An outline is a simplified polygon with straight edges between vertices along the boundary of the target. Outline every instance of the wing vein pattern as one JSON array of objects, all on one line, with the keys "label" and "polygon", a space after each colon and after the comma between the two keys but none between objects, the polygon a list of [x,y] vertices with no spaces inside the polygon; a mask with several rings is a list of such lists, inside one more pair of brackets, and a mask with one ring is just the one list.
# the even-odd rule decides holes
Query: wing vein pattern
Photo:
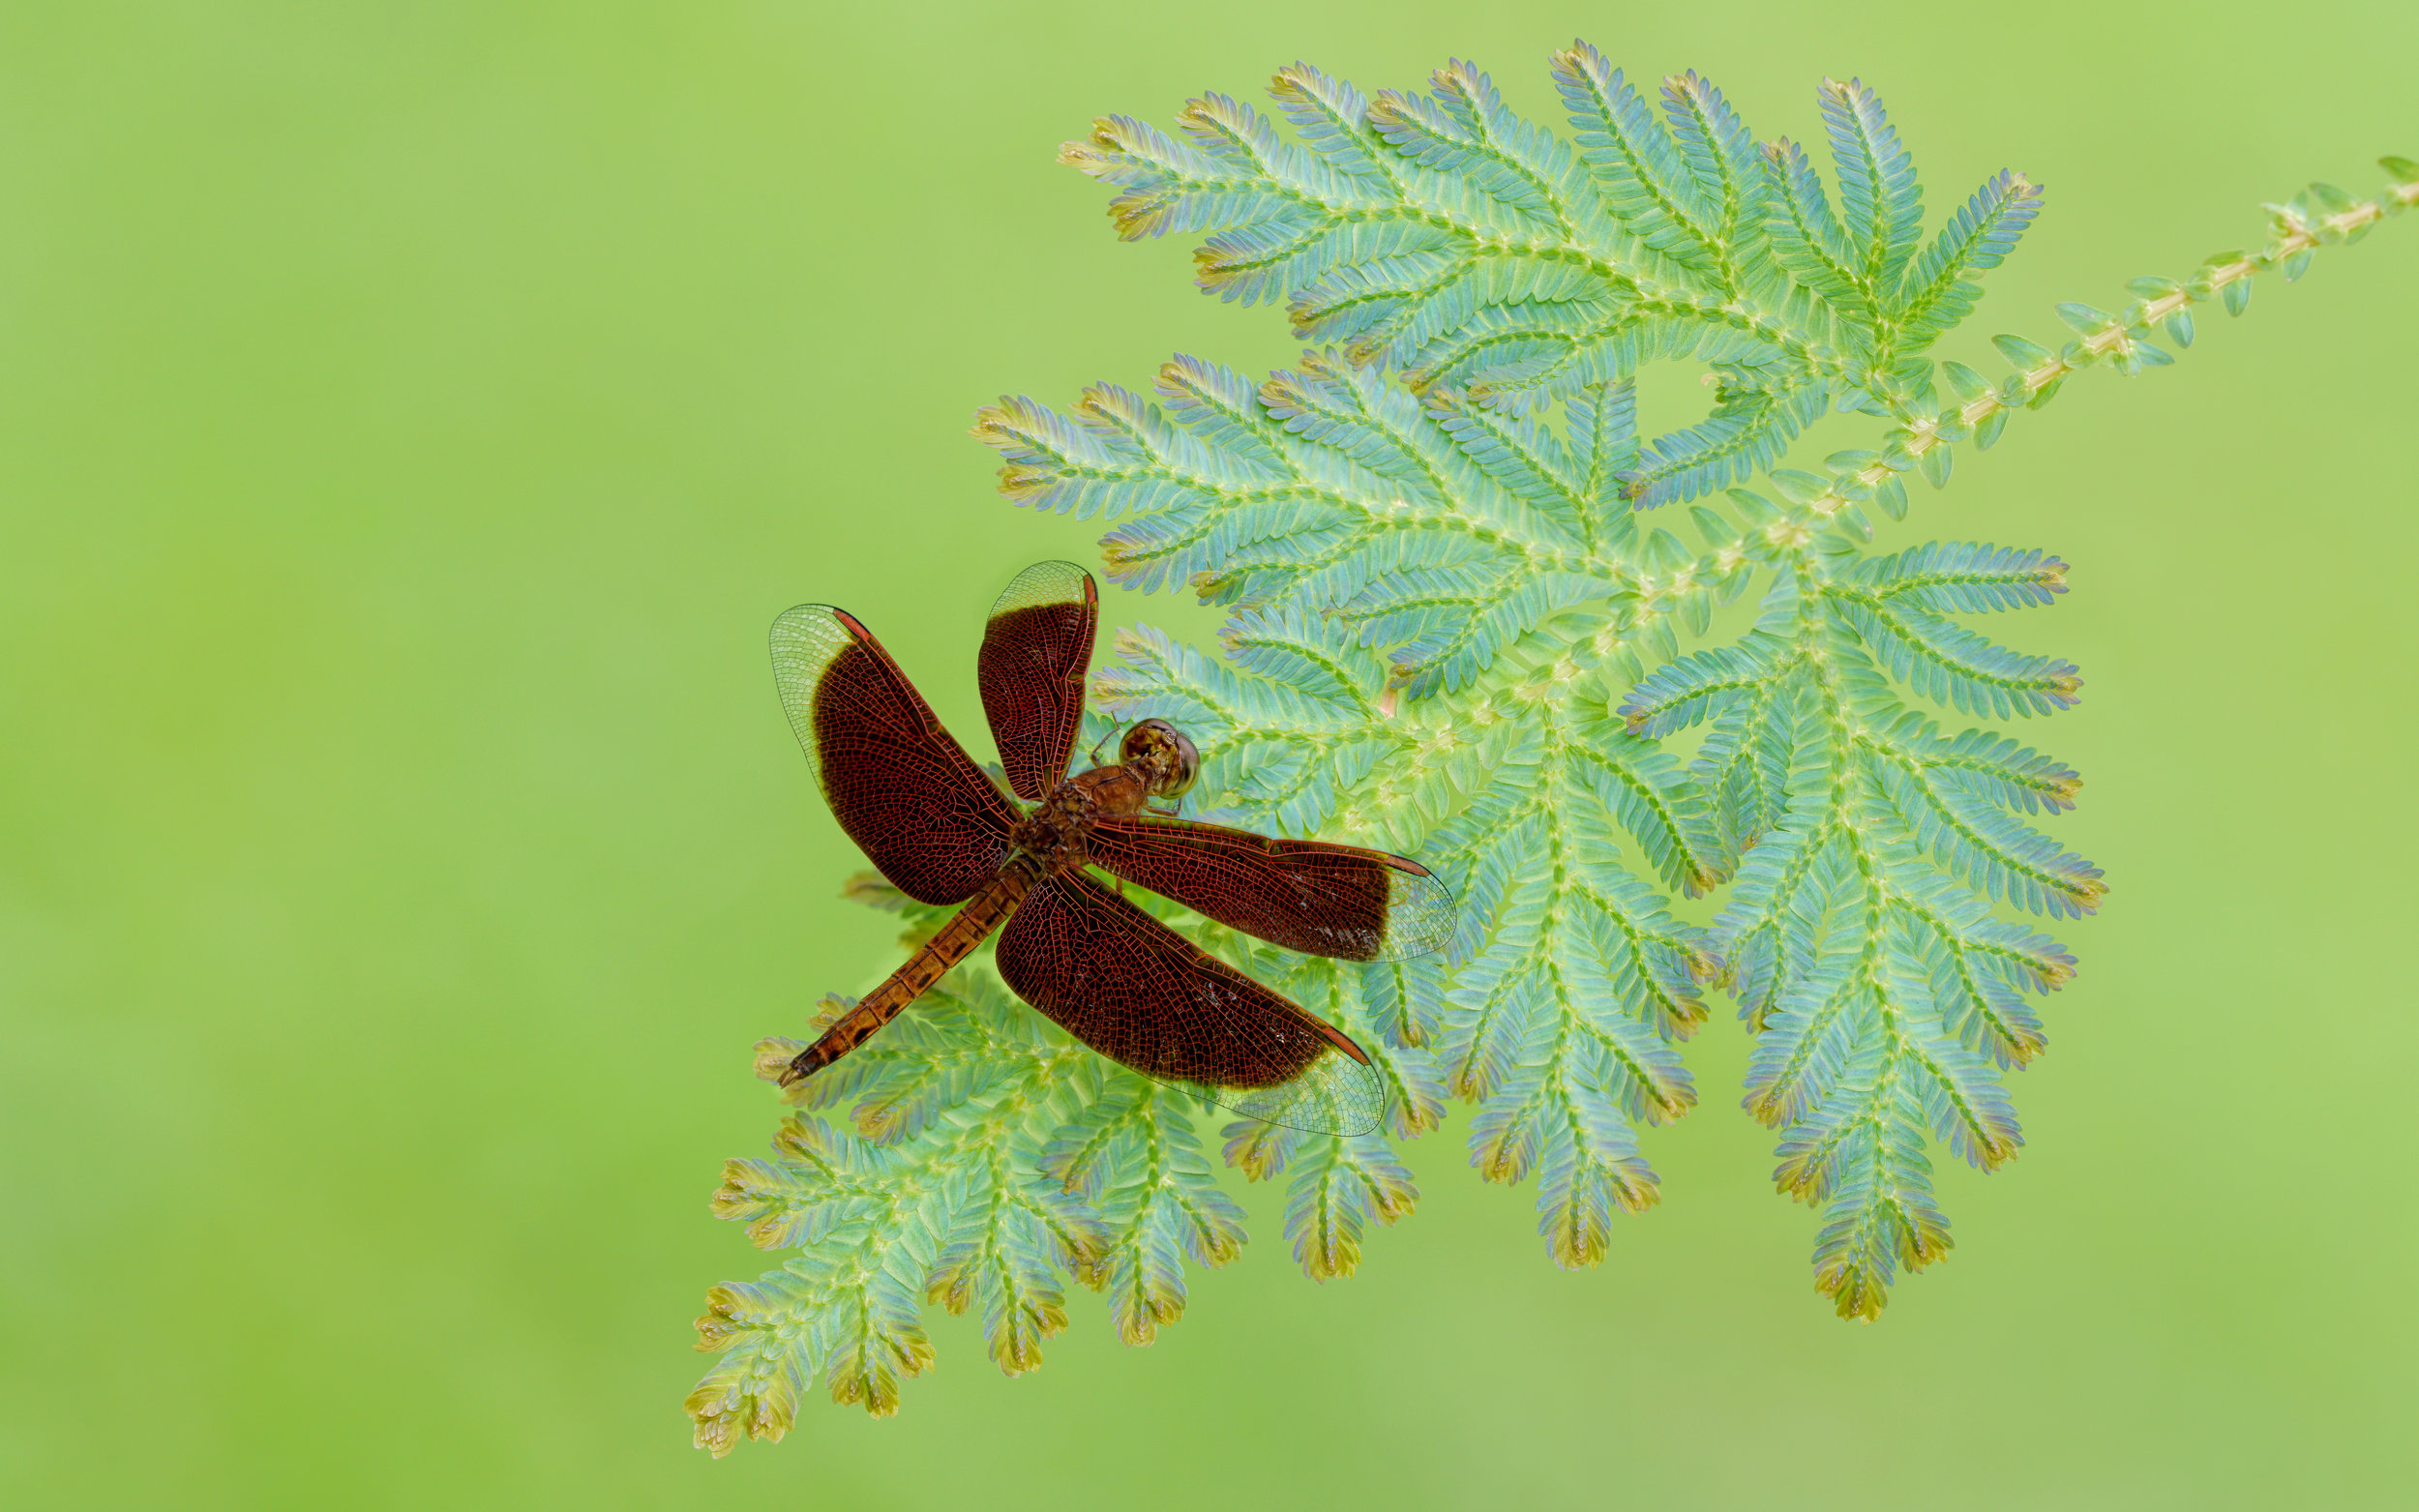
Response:
[{"label": "wing vein pattern", "polygon": [[1454,925],[1455,905],[1449,889],[1415,862],[1381,851],[1329,843],[1270,837],[1219,825],[1145,817],[1111,816],[1096,820],[1088,843],[1091,857],[1107,870],[1228,926],[1289,949],[1329,958],[1356,961],[1396,960],[1429,953],[1445,945]]},{"label": "wing vein pattern", "polygon": [[1097,622],[1097,590],[1089,572],[1071,561],[1044,561],[1023,571],[995,603],[978,655],[978,688],[1011,789],[1027,802],[1041,803],[1065,776],[1084,707],[1086,679]]},{"label": "wing vein pattern", "polygon": [[783,613],[773,624],[769,643],[782,703],[834,816],[883,875],[910,897],[926,904],[963,903],[996,877],[1008,856],[1017,813],[943,727],[903,671],[857,620],[830,606],[801,605]]}]

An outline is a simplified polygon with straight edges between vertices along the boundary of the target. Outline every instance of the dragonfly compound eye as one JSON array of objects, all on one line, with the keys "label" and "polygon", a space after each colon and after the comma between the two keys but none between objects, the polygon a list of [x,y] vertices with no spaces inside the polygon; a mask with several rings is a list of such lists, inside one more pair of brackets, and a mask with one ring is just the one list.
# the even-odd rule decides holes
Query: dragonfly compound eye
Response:
[{"label": "dragonfly compound eye", "polygon": [[1127,732],[1120,745],[1120,763],[1129,766],[1150,765],[1158,769],[1150,790],[1155,797],[1175,797],[1186,791],[1198,777],[1199,757],[1196,746],[1180,730],[1163,720],[1152,719],[1140,722]]}]

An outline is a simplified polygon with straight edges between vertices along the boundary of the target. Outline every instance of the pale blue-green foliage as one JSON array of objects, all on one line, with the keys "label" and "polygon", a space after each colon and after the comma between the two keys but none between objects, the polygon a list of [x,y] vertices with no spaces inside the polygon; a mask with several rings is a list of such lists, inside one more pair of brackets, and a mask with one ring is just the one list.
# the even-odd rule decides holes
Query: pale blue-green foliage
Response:
[{"label": "pale blue-green foliage", "polygon": [[[2040,552],[1945,544],[1866,560],[1861,500],[1901,514],[1920,415],[1879,451],[1835,457],[1830,477],[1784,469],[1771,480],[1780,502],[1738,488],[1835,405],[1895,416],[1936,392],[1925,348],[1962,312],[2039,207],[2039,191],[2014,173],[1994,176],[1925,245],[1912,164],[1869,90],[1827,83],[1819,98],[1839,189],[1837,205],[1798,147],[1754,142],[1717,89],[1692,74],[1663,82],[1659,111],[1584,44],[1555,60],[1576,144],[1511,117],[1483,74],[1456,63],[1423,95],[1359,93],[1302,66],[1281,72],[1274,96],[1300,139],[1225,96],[1187,106],[1182,139],[1114,118],[1069,159],[1122,190],[1113,212],[1128,234],[1204,230],[1203,284],[1240,300],[1287,299],[1299,335],[1329,343],[1263,382],[1189,357],[1168,363],[1147,396],[1104,384],[1064,414],[1011,399],[979,419],[1019,502],[1110,519],[1109,572],[1130,587],[1191,586],[1234,608],[1224,665],[1135,632],[1098,686],[1108,709],[1183,722],[1210,755],[1202,801],[1238,823],[1382,844],[1418,855],[1456,881],[1464,909],[1432,1044],[1443,1086],[1476,1102],[1471,1159],[1491,1179],[1538,1177],[1540,1229],[1563,1264],[1600,1259],[1614,1214],[1656,1200],[1636,1129],[1684,1114],[1697,1095],[1676,1045],[1705,1017],[1704,988],[1726,974],[1762,1043],[1748,1104],[1783,1130],[1784,1184],[1833,1210],[1816,1264],[1843,1310],[1869,1317],[1897,1255],[1923,1260],[1946,1240],[1925,1194],[1925,1130],[1987,1165],[2018,1142],[1992,1056],[2020,1060],[2041,1044],[2020,992],[2056,986],[2071,964],[2056,945],[1993,926],[1988,903],[2073,914],[2097,899],[2098,875],[2025,824],[2067,804],[2074,775],[1984,736],[1945,736],[1905,699],[2003,719],[2064,708],[2079,687],[2071,665],[2002,648],[1957,616],[2048,600],[2065,568]],[[1653,359],[1701,363],[1718,381],[1710,416],[1665,436],[1637,435],[1632,379]],[[1763,615],[1731,643],[1681,656],[1679,642],[1761,580]],[[1682,922],[1665,904],[1725,883],[1747,867],[1712,932]],[[1690,512],[1695,547],[1644,511],[1710,497]],[[1703,725],[1691,760],[1666,741]]]},{"label": "pale blue-green foliage", "polygon": [[[1217,1183],[1194,1124],[1206,1103],[1093,1055],[1008,994],[985,948],[857,1052],[783,1092],[791,1109],[767,1158],[729,1161],[713,1206],[764,1249],[793,1252],[783,1267],[754,1283],[715,1287],[700,1323],[701,1347],[724,1354],[688,1399],[699,1443],[722,1455],[743,1437],[779,1439],[812,1389],[883,1416],[898,1408],[900,1381],[933,1363],[919,1315],[927,1302],[979,1314],[993,1361],[1011,1376],[1038,1367],[1041,1344],[1065,1326],[1068,1280],[1105,1293],[1120,1337],[1142,1346],[1183,1314],[1186,1265],[1223,1266],[1244,1243],[1243,1212]],[[1390,1223],[1412,1209],[1418,1190],[1385,1137],[1314,1135],[1243,1119],[1229,1124],[1224,1158],[1255,1180],[1292,1173],[1284,1230],[1304,1272],[1321,1280],[1353,1272],[1368,1222]],[[1430,1057],[1404,1052],[1432,1034],[1438,986],[1435,963],[1279,962],[1263,946],[1262,973],[1315,1011],[1356,1023],[1392,1092],[1391,1132],[1406,1138],[1435,1126],[1444,1106]],[[948,911],[912,903],[871,873],[851,879],[851,895],[908,917],[903,946],[926,939]],[[1162,900],[1131,895],[1210,949],[1245,955],[1252,944]],[[807,1040],[771,1038],[756,1046],[757,1075],[773,1082]],[[851,1004],[830,997],[816,1029]],[[1096,721],[1087,739],[1112,732]]]},{"label": "pale blue-green foliage", "polygon": [[[1553,59],[1569,137],[1514,117],[1475,66],[1449,64],[1424,92],[1362,92],[1300,64],[1275,75],[1276,120],[1220,94],[1185,105],[1177,134],[1111,116],[1063,160],[1119,189],[1111,215],[1125,236],[1198,233],[1201,286],[1240,303],[1282,302],[1309,351],[1266,380],[1179,355],[1144,390],[1103,383],[1064,409],[1009,398],[976,417],[1012,501],[1106,520],[1110,578],[1143,591],[1186,586],[1230,609],[1219,657],[1131,628],[1096,673],[1090,741],[1145,715],[1184,726],[1205,755],[1188,812],[1271,833],[1330,837],[1417,855],[1455,886],[1461,916],[1443,958],[1367,965],[1293,958],[1161,905],[1162,915],[1357,1036],[1392,1090],[1389,1127],[1358,1140],[1230,1122],[1224,1155],[1250,1179],[1287,1179],[1286,1233],[1312,1277],[1349,1274],[1369,1225],[1408,1213],[1417,1192],[1391,1142],[1436,1128],[1449,1096],[1474,1101],[1468,1158],[1490,1180],[1537,1179],[1538,1229],[1560,1264],[1592,1264],[1658,1189],[1638,1131],[1685,1114],[1699,1095],[1679,1050],[1722,987],[1755,1039],[1743,1104],[1777,1131],[1777,1184],[1818,1209],[1815,1279],[1844,1317],[1874,1318],[1896,1274],[1946,1252],[1930,1149],[1991,1169],[2022,1143],[2003,1077],[2044,1050],[2037,997],[2070,979],[2074,957],[2021,918],[2076,918],[2097,907],[2101,874],[2039,828],[2074,804],[2077,774],[2012,735],[1942,720],[2027,721],[2073,705],[2081,681],[2068,661],[2011,648],[1972,620],[2054,602],[2067,568],[2043,550],[1938,541],[1876,556],[1871,511],[1904,518],[1911,476],[1944,487],[1959,445],[1985,446],[2085,366],[2161,367],[2209,299],[2238,313],[2258,272],[2285,273],[2419,200],[2419,165],[2386,159],[2396,183],[2370,201],[2319,185],[2272,213],[2266,250],[2217,255],[2188,280],[2137,279],[2122,313],[2060,306],[2076,338],[2058,350],[2002,336],[2003,379],[1930,356],[2042,205],[2021,174],[1994,174],[1926,239],[1914,165],[1870,89],[1825,80],[1817,97],[1834,186],[1795,142],[1755,140],[1717,88],[1691,72],[1642,91],[1582,43]],[[1006,1003],[980,964],[818,1080],[811,1107],[852,1105],[855,1133],[793,1121],[773,1163],[734,1162],[724,1209],[802,1257],[756,1288],[723,1288],[701,1328],[731,1354],[697,1398],[702,1442],[778,1432],[806,1380],[883,1409],[925,1354],[914,1295],[984,1309],[996,1359],[1014,1372],[1063,1319],[1060,1273],[1108,1290],[1118,1326],[1138,1342],[1181,1308],[1183,1260],[1218,1264],[1243,1240],[1239,1216],[1209,1182],[1179,1095],[1085,1055]],[[1715,387],[1705,417],[1660,436],[1637,433],[1633,379],[1656,360],[1703,371]],[[1867,445],[1786,467],[1794,442],[1826,414],[1862,415]],[[1715,900],[1706,926],[1671,896]]]},{"label": "pale blue-green foliage", "polygon": [[[689,1399],[701,1444],[725,1453],[740,1436],[781,1438],[801,1397],[819,1385],[880,1415],[896,1409],[900,1378],[919,1373],[933,1358],[918,1317],[928,1298],[957,1312],[979,1310],[992,1358],[1009,1375],[1037,1367],[1040,1343],[1065,1326],[1065,1276],[1105,1291],[1120,1336],[1141,1345],[1182,1313],[1185,1261],[1215,1266],[1233,1259],[1243,1239],[1242,1213],[1218,1186],[1194,1131],[1189,1098],[1100,1060],[1014,1000],[989,969],[958,970],[863,1050],[786,1093],[793,1107],[768,1159],[732,1160],[713,1202],[718,1215],[743,1222],[760,1248],[795,1251],[784,1267],[754,1284],[717,1287],[699,1324],[703,1347],[726,1351]],[[757,1047],[759,1074],[770,1082],[806,1042],[772,1038]],[[871,885],[889,907],[905,900]]]}]

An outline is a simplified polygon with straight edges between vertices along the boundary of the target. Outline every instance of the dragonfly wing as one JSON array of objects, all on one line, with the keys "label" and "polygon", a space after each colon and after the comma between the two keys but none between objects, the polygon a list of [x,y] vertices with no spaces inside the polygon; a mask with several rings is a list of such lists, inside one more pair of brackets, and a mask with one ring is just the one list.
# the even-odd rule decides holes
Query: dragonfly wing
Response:
[{"label": "dragonfly wing", "polygon": [[1095,822],[1088,842],[1091,860],[1124,878],[1248,934],[1306,954],[1355,961],[1392,960],[1441,949],[1452,931],[1456,904],[1448,888],[1417,863],[1386,852],[1320,842],[1271,838],[1220,825],[1145,817],[1104,817]]},{"label": "dragonfly wing", "polygon": [[1090,574],[1072,562],[1045,561],[1026,570],[1011,582],[992,610],[978,657],[978,684],[989,722],[1012,790],[1029,802],[1040,803],[1064,779],[1084,707],[1085,684],[1098,615],[1096,587]]},{"label": "dragonfly wing", "polygon": [[1385,1109],[1384,1087],[1364,1053],[1349,1037],[1241,972],[1209,956],[1080,873],[1069,871],[1031,889],[1000,934],[997,959],[1001,975],[1019,995],[1091,1049],[1146,1076],[1199,1087],[1210,1100],[1245,1115],[1318,1133],[1363,1134],[1377,1129]]},{"label": "dragonfly wing", "polygon": [[1019,818],[1013,807],[948,734],[902,670],[859,621],[829,606],[802,605],[782,613],[771,628],[770,647],[782,702],[821,790],[845,830],[888,879],[911,897],[930,904],[963,902],[997,877],[1010,851],[1010,836]]}]

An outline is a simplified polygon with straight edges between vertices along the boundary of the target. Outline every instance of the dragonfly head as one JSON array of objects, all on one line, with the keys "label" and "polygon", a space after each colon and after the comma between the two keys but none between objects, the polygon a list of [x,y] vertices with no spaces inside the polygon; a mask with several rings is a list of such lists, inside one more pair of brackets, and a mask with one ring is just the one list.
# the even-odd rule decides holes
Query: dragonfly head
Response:
[{"label": "dragonfly head", "polygon": [[1120,751],[1120,763],[1144,775],[1148,792],[1154,797],[1173,798],[1186,791],[1198,777],[1199,759],[1197,748],[1181,731],[1162,720],[1152,719],[1136,724],[1123,737]]}]

